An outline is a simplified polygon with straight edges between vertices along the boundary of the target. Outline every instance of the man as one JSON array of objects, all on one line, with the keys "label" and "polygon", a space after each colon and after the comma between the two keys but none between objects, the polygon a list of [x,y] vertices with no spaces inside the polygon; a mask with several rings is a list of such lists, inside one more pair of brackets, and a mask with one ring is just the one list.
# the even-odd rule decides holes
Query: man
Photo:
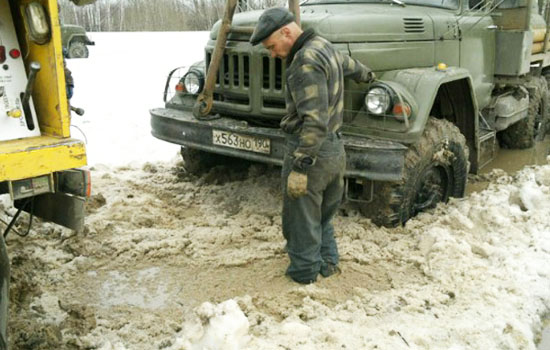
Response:
[{"label": "man", "polygon": [[304,31],[295,23],[293,14],[283,8],[270,8],[261,15],[250,41],[254,46],[261,42],[270,52],[272,57],[286,59],[286,100],[287,114],[281,122],[281,127],[287,135],[288,152],[285,157],[282,171],[283,183],[283,206],[282,221],[290,262],[287,273],[294,281],[305,284],[315,282],[319,273],[325,277],[341,272],[338,267],[339,257],[331,221],[338,208],[343,194],[346,157],[339,131],[343,122],[343,106],[344,76],[349,76],[357,81],[369,82],[374,79],[374,74],[359,62],[335,50],[330,42],[319,36],[311,29]]}]

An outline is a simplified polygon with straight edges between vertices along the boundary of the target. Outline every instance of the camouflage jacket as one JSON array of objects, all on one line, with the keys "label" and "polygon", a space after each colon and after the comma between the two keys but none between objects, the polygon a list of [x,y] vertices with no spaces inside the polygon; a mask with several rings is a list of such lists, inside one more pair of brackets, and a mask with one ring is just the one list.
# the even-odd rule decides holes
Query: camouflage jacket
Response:
[{"label": "camouflage jacket", "polygon": [[344,77],[349,77],[359,82],[367,82],[373,80],[373,75],[370,69],[354,59],[337,51],[326,39],[316,35],[313,30],[307,29],[297,40],[293,46],[287,58],[286,84],[286,102],[287,114],[281,122],[281,127],[286,133],[299,135],[299,144],[294,154],[294,161],[293,170],[307,172],[307,168],[314,164],[319,149],[328,133],[336,132],[341,128],[343,121],[343,109]]}]

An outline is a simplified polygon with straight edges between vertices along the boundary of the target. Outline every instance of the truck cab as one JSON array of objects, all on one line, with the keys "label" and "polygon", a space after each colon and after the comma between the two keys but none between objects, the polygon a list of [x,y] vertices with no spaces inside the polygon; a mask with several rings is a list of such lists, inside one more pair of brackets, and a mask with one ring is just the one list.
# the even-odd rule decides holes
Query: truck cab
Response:
[{"label": "truck cab", "polygon": [[[476,173],[495,157],[498,142],[505,147],[520,148],[532,147],[536,137],[542,137],[548,128],[548,87],[544,77],[548,70],[548,7],[541,8],[534,1],[396,0],[309,0],[301,3],[298,16],[303,29],[312,28],[342,52],[361,61],[376,72],[378,80],[370,84],[358,84],[352,81],[345,81],[343,138],[347,152],[346,199],[357,202],[362,212],[377,224],[391,226],[403,224],[416,214],[450,198],[464,196],[468,172]],[[198,162],[212,164],[217,154],[280,165],[285,151],[285,136],[277,127],[285,114],[286,62],[271,56],[261,45],[254,47],[247,42],[262,10],[235,14],[219,62],[219,69],[212,70],[217,42],[222,37],[223,21],[216,23],[205,46],[205,59],[184,70],[176,69],[169,76],[165,93],[165,107],[151,110],[152,134],[158,138],[182,145],[182,154],[189,169],[199,169]],[[211,95],[209,114],[204,115],[198,102]],[[216,80],[211,92],[205,87],[209,74]]]}]

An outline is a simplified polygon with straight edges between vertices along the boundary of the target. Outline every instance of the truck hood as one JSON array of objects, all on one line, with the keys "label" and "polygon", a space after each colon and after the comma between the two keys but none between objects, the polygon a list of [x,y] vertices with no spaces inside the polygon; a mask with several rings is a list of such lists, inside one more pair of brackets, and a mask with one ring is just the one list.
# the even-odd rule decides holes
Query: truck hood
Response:
[{"label": "truck hood", "polygon": [[[301,7],[301,20],[303,29],[314,28],[318,34],[335,43],[366,42],[373,42],[434,40],[434,25],[430,15],[431,10],[440,14],[444,10],[412,6],[403,7],[387,4],[358,4],[332,5],[325,4],[321,5],[309,5]],[[254,27],[263,11],[254,11],[236,14],[233,19],[233,26]],[[229,40],[248,41],[249,35],[243,34],[230,34]],[[222,21],[218,21],[213,27],[211,33],[211,39],[215,40]]]}]

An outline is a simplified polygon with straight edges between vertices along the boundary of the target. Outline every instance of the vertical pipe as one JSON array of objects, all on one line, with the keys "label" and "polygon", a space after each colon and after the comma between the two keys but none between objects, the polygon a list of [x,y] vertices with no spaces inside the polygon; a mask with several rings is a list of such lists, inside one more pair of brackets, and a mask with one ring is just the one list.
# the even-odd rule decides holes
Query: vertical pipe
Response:
[{"label": "vertical pipe", "polygon": [[[198,118],[207,116],[212,107],[213,101],[213,94],[214,86],[220,65],[226,45],[227,37],[230,30],[232,21],[236,6],[238,0],[227,0],[221,25],[217,37],[216,43],[208,71],[203,92],[199,95],[195,104],[193,112],[194,116]],[[222,82],[220,78],[220,85]]]},{"label": "vertical pipe", "polygon": [[300,8],[299,1],[297,0],[288,0],[289,7],[290,13],[291,11],[294,15],[295,17],[295,21],[301,28],[300,15]]},{"label": "vertical pipe", "polygon": [[548,50],[548,41],[550,38],[550,9],[550,2],[547,1],[545,5],[544,20],[545,18],[546,26],[546,31],[544,40],[543,53],[546,53]]},{"label": "vertical pipe", "polygon": [[527,3],[526,19],[525,24],[525,31],[530,31],[531,29],[531,19],[533,3],[536,0],[528,0]]}]

